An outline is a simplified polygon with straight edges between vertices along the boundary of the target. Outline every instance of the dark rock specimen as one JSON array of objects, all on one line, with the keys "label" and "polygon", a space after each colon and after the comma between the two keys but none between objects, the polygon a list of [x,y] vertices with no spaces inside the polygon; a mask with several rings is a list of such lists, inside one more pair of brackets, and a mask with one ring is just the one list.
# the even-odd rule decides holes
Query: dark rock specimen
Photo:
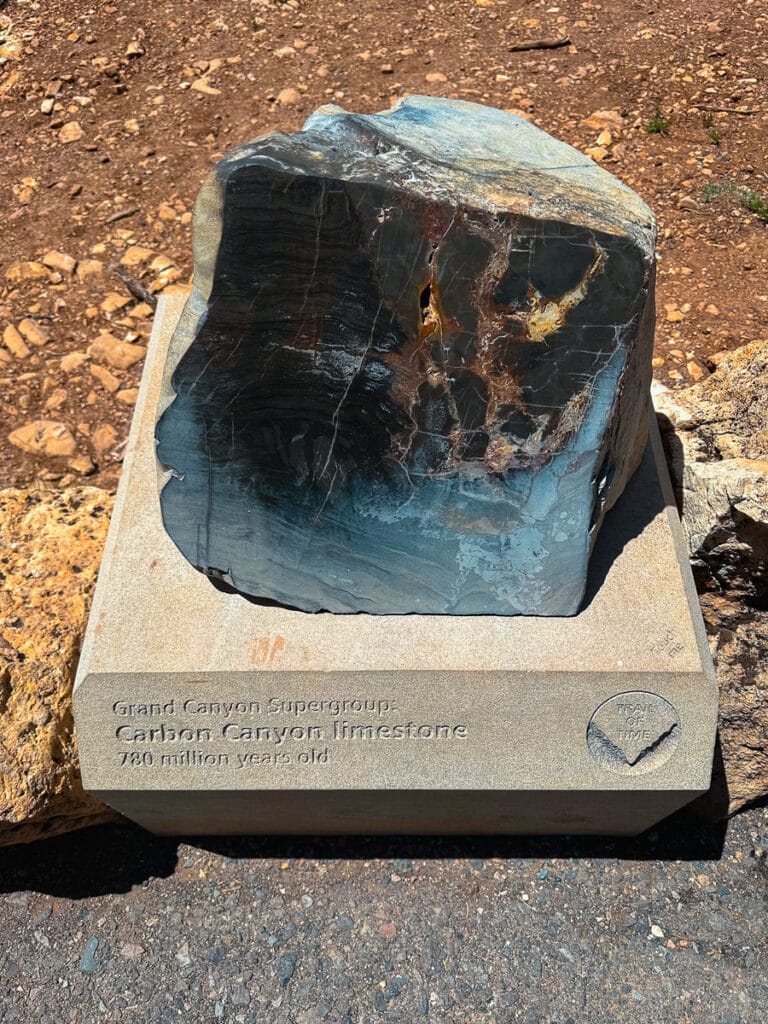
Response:
[{"label": "dark rock specimen", "polygon": [[590,549],[603,517],[639,461],[646,439],[653,319],[654,226],[651,212],[633,192],[577,151],[512,115],[473,104],[413,96],[382,115],[359,115],[322,107],[297,134],[271,133],[228,154],[202,188],[195,215],[195,285],[168,356],[167,405],[157,426],[158,460],[172,471],[160,496],[166,530],[192,565],[244,593],[306,610],[567,615],[577,612],[584,590]]}]

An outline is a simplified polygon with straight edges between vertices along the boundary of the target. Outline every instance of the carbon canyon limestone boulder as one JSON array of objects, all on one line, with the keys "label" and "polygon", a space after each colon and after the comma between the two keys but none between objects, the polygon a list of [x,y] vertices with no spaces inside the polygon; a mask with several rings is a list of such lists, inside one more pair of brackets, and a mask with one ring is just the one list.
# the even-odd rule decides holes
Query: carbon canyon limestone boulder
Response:
[{"label": "carbon canyon limestone boulder", "polygon": [[340,612],[570,615],[577,612],[584,593],[590,550],[603,518],[639,462],[646,440],[653,326],[654,222],[649,208],[629,189],[582,154],[513,115],[475,104],[412,96],[381,115],[361,115],[323,106],[297,134],[270,133],[229,153],[203,186],[194,215],[194,288],[171,346],[157,437],[158,459],[169,472],[160,493],[165,528],[186,558],[203,572],[248,595],[307,610]]}]

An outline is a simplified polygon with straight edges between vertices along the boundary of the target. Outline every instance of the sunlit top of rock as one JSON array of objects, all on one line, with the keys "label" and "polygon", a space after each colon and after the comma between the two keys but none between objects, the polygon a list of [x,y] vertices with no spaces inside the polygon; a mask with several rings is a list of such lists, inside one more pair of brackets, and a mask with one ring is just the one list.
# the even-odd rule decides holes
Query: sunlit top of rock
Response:
[{"label": "sunlit top of rock", "polygon": [[[654,221],[651,211],[635,192],[580,151],[555,138],[519,116],[498,109],[464,101],[427,96],[407,96],[385,111],[374,114],[351,113],[332,103],[321,107],[306,120],[302,132],[289,136],[274,132],[269,138],[288,139],[318,161],[317,173],[338,173],[338,168],[327,148],[312,150],[314,133],[326,140],[343,139],[344,178],[363,181],[370,172],[370,135],[375,133],[377,167],[390,169],[394,180],[402,189],[417,188],[418,164],[423,161],[435,186],[469,204],[549,218],[577,219],[582,223],[609,231],[632,233],[647,246],[652,244]],[[225,173],[229,162],[253,158],[256,142],[231,151],[220,168]],[[349,152],[350,139],[357,137],[359,153]]]}]

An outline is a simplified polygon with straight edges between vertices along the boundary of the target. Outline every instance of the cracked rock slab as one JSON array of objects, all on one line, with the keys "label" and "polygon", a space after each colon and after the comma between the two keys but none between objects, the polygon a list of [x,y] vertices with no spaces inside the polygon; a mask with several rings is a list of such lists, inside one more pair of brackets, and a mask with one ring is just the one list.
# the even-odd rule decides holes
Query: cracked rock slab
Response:
[{"label": "cracked rock slab", "polygon": [[652,213],[632,191],[580,153],[513,115],[475,104],[412,96],[381,115],[358,115],[332,106],[320,108],[297,134],[270,133],[228,154],[202,188],[195,214],[195,281],[166,366],[165,405],[156,432],[158,459],[168,471],[160,494],[165,528],[193,566],[247,595],[307,610],[340,612],[570,615],[580,609],[590,551],[603,518],[639,462],[646,438],[653,325],[654,229]]}]

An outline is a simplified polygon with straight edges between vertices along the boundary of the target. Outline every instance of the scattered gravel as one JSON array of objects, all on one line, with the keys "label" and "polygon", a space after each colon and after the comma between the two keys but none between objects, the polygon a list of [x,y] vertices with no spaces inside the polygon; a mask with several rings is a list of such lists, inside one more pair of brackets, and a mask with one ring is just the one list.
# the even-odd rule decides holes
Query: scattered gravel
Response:
[{"label": "scattered gravel", "polygon": [[[156,297],[186,288],[191,273],[191,212],[201,181],[225,151],[271,129],[296,130],[312,110],[327,102],[370,113],[409,93],[429,93],[511,109],[585,152],[637,190],[659,216],[658,320],[654,368],[659,379],[674,389],[705,378],[721,352],[763,337],[768,306],[764,210],[768,195],[764,157],[768,135],[766,5],[758,0],[700,0],[658,5],[551,0],[439,0],[426,4],[374,0],[220,0],[214,5],[132,0],[0,2],[0,187],[4,200],[0,265],[0,376],[5,418],[0,437],[0,477],[7,486],[27,486],[33,479],[58,489],[84,477],[102,487],[115,487],[142,366],[139,351],[147,343]],[[77,453],[13,444],[7,434],[47,419],[65,425],[77,444]],[[102,331],[134,347],[104,368],[105,353],[91,347]],[[94,439],[103,426],[115,431],[119,442],[104,449]]]},{"label": "scattered gravel", "polygon": [[765,925],[768,890],[768,807],[752,809],[723,826],[711,827],[683,814],[637,840],[492,838],[206,839],[181,843],[126,826],[103,826],[38,844],[0,851],[0,1020],[5,1024],[90,1024],[94,1022],[286,1024],[404,1022],[570,1024],[757,1024],[768,1017],[768,944]]}]

